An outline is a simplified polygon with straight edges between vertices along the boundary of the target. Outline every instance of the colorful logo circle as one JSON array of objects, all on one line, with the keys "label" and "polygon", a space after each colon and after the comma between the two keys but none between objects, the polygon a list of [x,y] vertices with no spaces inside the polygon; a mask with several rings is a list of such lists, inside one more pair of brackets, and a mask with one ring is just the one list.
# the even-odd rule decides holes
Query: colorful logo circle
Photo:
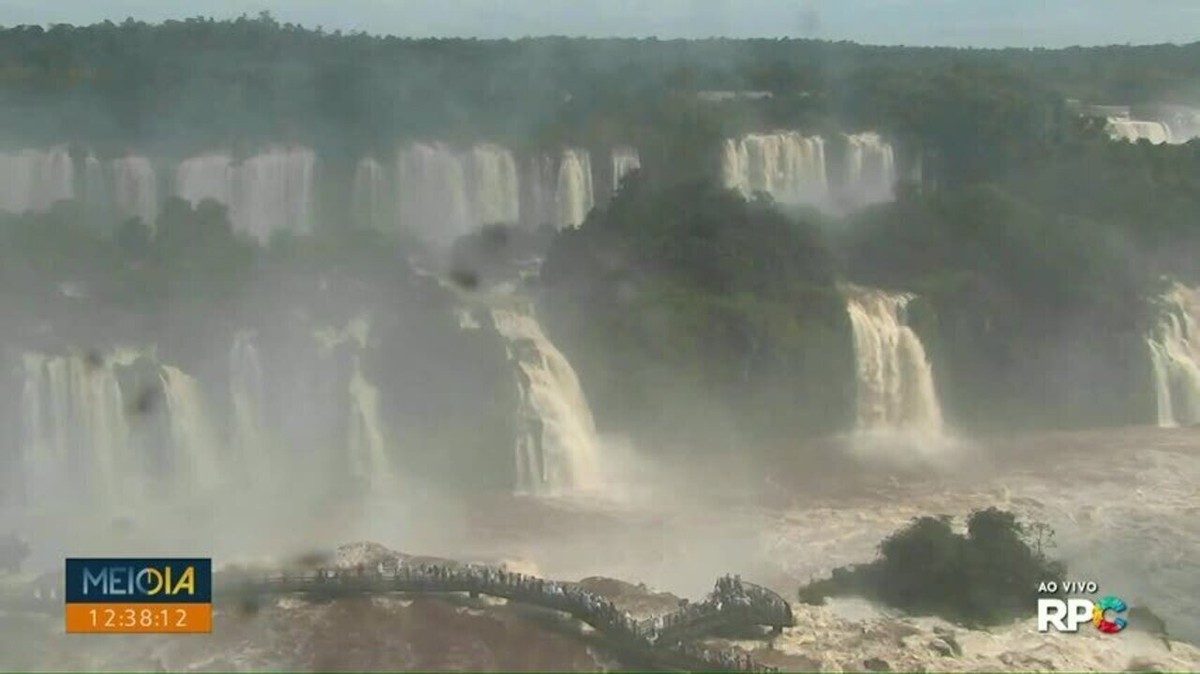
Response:
[{"label": "colorful logo circle", "polygon": [[1127,609],[1127,605],[1120,598],[1110,595],[1093,604],[1092,621],[1095,627],[1100,631],[1107,634],[1114,634],[1123,630],[1127,625],[1126,619],[1114,615],[1111,620],[1107,615],[1110,611],[1114,614],[1124,613]]}]

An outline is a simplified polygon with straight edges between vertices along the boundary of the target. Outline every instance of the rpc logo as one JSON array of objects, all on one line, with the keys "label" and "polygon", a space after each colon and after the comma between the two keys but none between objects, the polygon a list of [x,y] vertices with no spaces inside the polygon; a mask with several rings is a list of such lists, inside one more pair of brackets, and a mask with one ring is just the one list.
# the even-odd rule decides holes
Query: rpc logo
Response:
[{"label": "rpc logo", "polygon": [[1090,622],[1099,631],[1108,634],[1115,634],[1126,628],[1127,620],[1120,616],[1127,611],[1127,605],[1119,597],[1109,595],[1095,602],[1089,599],[1075,598],[1066,599],[1046,598],[1039,598],[1037,608],[1037,627],[1039,632],[1049,632],[1051,627],[1058,632],[1078,632],[1080,625]]}]

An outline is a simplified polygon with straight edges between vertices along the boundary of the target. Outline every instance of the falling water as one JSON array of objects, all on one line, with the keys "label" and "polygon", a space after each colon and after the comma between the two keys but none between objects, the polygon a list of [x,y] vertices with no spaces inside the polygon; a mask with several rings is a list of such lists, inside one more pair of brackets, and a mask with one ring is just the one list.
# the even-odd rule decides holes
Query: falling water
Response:
[{"label": "falling water", "polygon": [[416,144],[400,150],[397,161],[397,209],[401,226],[430,242],[445,245],[470,231],[470,211],[466,194],[466,178],[462,164],[455,155],[442,145]]},{"label": "falling water", "polygon": [[29,353],[23,356],[24,380],[21,406],[23,434],[22,468],[27,499],[31,503],[47,503],[79,491],[96,502],[110,505],[131,493],[143,471],[132,449],[130,429],[115,368],[126,363],[118,357],[106,361],[96,355],[47,356]]},{"label": "falling water", "polygon": [[46,210],[57,201],[75,198],[74,163],[65,147],[56,147],[44,152],[31,149],[8,153],[0,153],[0,209],[17,214],[29,211],[41,212]]},{"label": "falling water", "polygon": [[590,154],[585,150],[569,148],[564,150],[558,172],[555,196],[557,211],[557,224],[561,227],[575,227],[581,225],[594,205],[594,194]]},{"label": "falling water", "polygon": [[522,427],[515,450],[518,493],[553,495],[594,489],[598,483],[598,455],[599,441],[591,411],[577,376],[567,359],[546,337],[529,307],[521,310],[515,308],[491,309],[496,329],[508,340],[510,357],[518,364],[520,403],[518,412]]},{"label": "falling water", "polygon": [[385,171],[382,165],[374,159],[369,157],[360,160],[356,168],[353,180],[351,201],[355,222],[361,227],[387,231],[391,226],[386,197],[388,193]]},{"label": "falling water", "polygon": [[871,289],[851,287],[847,289],[848,310],[852,325],[857,371],[857,425],[860,430],[903,430],[935,435],[942,431],[943,419],[934,384],[931,366],[918,336],[906,323],[906,307],[915,296]]},{"label": "falling water", "polygon": [[158,200],[156,176],[150,160],[144,157],[128,156],[111,161],[112,172],[113,202],[120,217],[136,217],[149,226],[153,226],[157,216]]},{"label": "falling water", "polygon": [[379,486],[381,481],[392,475],[388,457],[383,424],[379,416],[378,389],[363,376],[359,355],[354,358],[354,369],[348,388],[350,404],[349,411],[347,444],[348,460],[351,476],[373,486]]},{"label": "falling water", "polygon": [[1153,144],[1172,143],[1172,133],[1167,125],[1159,122],[1135,120],[1111,117],[1107,121],[1107,130],[1112,138],[1134,142],[1145,139]]},{"label": "falling water", "polygon": [[470,189],[473,224],[479,225],[516,222],[519,218],[519,176],[515,160],[511,152],[504,148],[489,144],[475,145],[467,155],[468,183]]},{"label": "falling water", "polygon": [[265,392],[264,374],[253,333],[241,332],[235,335],[230,354],[230,394],[234,418],[232,428],[232,447],[240,465],[245,466],[251,478],[256,481],[267,481],[273,472],[267,435],[263,427]]},{"label": "falling water", "polygon": [[891,200],[894,198],[895,170],[894,148],[875,133],[862,133],[845,136],[847,150],[843,182],[840,188],[850,205],[860,205]]},{"label": "falling water", "polygon": [[204,406],[202,394],[197,381],[176,367],[165,365],[160,367],[160,377],[162,382],[173,449],[172,458],[174,462],[172,466],[176,495],[208,489],[216,485],[220,476],[218,457],[218,440]]},{"label": "falling water", "polygon": [[1200,345],[1195,341],[1197,310],[1200,306],[1200,298],[1195,290],[1177,284],[1163,299],[1164,310],[1155,329],[1147,339],[1155,381],[1158,426],[1169,427],[1200,422]]},{"label": "falling water", "polygon": [[612,156],[612,164],[613,190],[615,191],[619,188],[621,179],[627,174],[632,171],[640,168],[640,159],[636,149],[628,147],[618,147],[613,149]]},{"label": "falling water", "polygon": [[182,161],[176,172],[175,194],[196,204],[205,199],[213,199],[227,206],[231,223],[236,230],[250,235],[265,243],[275,231],[305,232],[310,230],[313,204],[313,184],[315,173],[315,154],[307,148],[276,148],[250,158],[237,165],[228,154],[213,153]]},{"label": "falling water", "polygon": [[819,137],[807,137],[795,132],[779,132],[768,134],[751,134],[736,140],[727,140],[723,146],[722,171],[726,185],[749,196],[757,192],[765,192],[781,203],[802,203],[825,204],[829,196],[824,140]]}]

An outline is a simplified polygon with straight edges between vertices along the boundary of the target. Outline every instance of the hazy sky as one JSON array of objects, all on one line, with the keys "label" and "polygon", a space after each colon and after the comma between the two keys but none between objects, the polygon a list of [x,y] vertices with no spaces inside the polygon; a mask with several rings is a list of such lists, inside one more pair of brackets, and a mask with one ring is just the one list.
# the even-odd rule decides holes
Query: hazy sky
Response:
[{"label": "hazy sky", "polygon": [[1058,46],[1133,43],[1190,42],[1200,40],[1200,0],[249,0],[0,0],[0,25],[61,22],[78,24],[130,17],[150,21],[201,15],[223,18],[269,10],[278,20],[312,27],[411,36],[518,37],[529,35],[701,37],[715,36],[744,37],[800,36],[883,44],[978,46]]}]

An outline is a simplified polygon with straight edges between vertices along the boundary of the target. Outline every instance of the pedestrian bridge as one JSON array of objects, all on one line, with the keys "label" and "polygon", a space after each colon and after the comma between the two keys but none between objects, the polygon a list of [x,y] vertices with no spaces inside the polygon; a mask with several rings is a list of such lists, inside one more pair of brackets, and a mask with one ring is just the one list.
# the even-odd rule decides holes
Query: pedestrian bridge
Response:
[{"label": "pedestrian bridge", "polygon": [[[227,602],[252,602],[271,597],[301,595],[313,600],[330,600],[342,597],[455,593],[473,596],[486,595],[564,613],[590,626],[615,649],[668,669],[699,671],[774,671],[751,660],[744,652],[707,649],[693,641],[718,630],[767,627],[777,632],[795,623],[791,607],[781,596],[765,588],[728,576],[719,579],[713,592],[700,603],[685,603],[678,611],[638,621],[616,607],[610,599],[573,585],[486,566],[399,563],[390,567],[320,568],[268,573],[225,571],[214,576],[214,602],[218,607]],[[0,610],[6,606],[61,610],[61,588],[43,583],[22,596],[0,598]]]}]

